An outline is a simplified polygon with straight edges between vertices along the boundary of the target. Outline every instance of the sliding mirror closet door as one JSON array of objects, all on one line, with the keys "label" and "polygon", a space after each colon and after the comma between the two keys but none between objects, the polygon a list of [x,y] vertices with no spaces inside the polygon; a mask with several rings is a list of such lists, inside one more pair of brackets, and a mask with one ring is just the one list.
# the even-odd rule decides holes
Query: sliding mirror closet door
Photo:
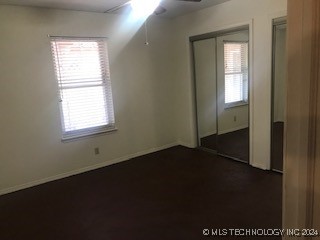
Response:
[{"label": "sliding mirror closet door", "polygon": [[273,42],[273,70],[272,93],[272,105],[271,138],[271,165],[273,170],[279,171],[283,171],[283,151],[284,129],[285,116],[286,94],[286,59],[285,61],[286,53],[286,25],[285,21],[274,21]]},{"label": "sliding mirror closet door", "polygon": [[217,144],[217,148],[218,154],[226,156],[244,162],[249,162],[249,76],[249,30],[238,32],[217,37],[217,115],[218,119]]},{"label": "sliding mirror closet door", "polygon": [[198,145],[203,148],[215,151],[217,148],[217,127],[216,104],[216,65],[215,56],[216,58],[215,49],[215,39],[211,38],[211,39],[202,40],[193,42],[194,62],[195,77],[196,99],[197,111],[198,141]]}]

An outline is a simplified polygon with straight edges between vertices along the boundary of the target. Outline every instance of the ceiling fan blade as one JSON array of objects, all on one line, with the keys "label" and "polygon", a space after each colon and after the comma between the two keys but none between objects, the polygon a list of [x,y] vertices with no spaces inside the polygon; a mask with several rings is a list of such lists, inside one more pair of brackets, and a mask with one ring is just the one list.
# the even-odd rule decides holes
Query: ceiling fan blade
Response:
[{"label": "ceiling fan blade", "polygon": [[159,5],[155,10],[154,13],[155,15],[159,15],[165,13],[167,10],[163,7]]}]

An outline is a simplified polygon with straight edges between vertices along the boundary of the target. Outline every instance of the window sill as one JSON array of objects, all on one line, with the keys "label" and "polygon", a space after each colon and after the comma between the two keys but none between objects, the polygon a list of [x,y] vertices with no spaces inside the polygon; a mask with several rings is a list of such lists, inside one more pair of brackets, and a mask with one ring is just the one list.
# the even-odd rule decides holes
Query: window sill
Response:
[{"label": "window sill", "polygon": [[225,104],[224,109],[228,109],[244,106],[249,105],[248,101],[238,101],[240,102],[236,102]]},{"label": "window sill", "polygon": [[110,134],[119,130],[117,128],[113,128],[111,129],[107,129],[102,131],[89,133],[78,134],[78,135],[62,137],[61,142],[65,143],[67,142],[71,142],[84,139],[96,137],[102,135]]}]

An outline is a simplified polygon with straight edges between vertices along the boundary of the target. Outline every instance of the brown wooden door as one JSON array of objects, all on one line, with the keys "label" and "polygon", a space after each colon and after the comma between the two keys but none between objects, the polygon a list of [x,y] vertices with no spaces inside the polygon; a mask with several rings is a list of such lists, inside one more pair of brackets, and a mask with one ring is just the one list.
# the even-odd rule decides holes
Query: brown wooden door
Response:
[{"label": "brown wooden door", "polygon": [[[285,144],[284,151],[285,155],[284,172],[283,218],[284,228],[312,228],[320,231],[320,165],[319,161],[320,157],[320,95],[319,91],[320,71],[320,0],[288,0],[288,14],[287,61],[287,123],[285,127]],[[309,237],[301,238],[296,239],[314,239]],[[285,237],[285,239],[295,239],[293,238]]]}]

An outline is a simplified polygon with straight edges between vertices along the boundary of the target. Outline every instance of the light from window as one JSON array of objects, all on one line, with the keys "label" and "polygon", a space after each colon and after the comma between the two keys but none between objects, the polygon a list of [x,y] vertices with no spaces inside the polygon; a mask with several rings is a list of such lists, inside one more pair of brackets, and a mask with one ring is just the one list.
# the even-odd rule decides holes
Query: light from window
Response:
[{"label": "light from window", "polygon": [[133,15],[137,18],[140,18],[145,19],[154,12],[157,7],[159,6],[160,0],[131,0],[131,6],[133,11]]},{"label": "light from window", "polygon": [[224,42],[224,57],[225,79],[225,102],[226,106],[233,106],[242,104],[247,103],[248,99],[248,42]]},{"label": "light from window", "polygon": [[56,75],[58,82],[60,98],[60,106],[62,125],[63,139],[67,139],[85,136],[108,131],[113,130],[115,121],[114,116],[109,65],[107,54],[107,47],[105,39],[58,38],[51,38],[51,45]]}]

